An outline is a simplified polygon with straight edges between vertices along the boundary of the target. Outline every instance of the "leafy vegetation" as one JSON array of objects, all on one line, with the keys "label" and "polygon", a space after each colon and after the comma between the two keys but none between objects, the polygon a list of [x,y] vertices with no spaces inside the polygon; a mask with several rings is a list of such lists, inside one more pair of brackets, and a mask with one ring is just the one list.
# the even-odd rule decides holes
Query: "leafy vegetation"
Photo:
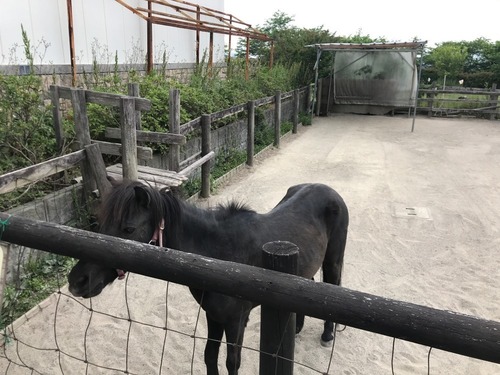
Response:
[{"label": "leafy vegetation", "polygon": [[[433,48],[427,47],[423,57],[422,82],[430,83],[435,82],[456,85],[462,80],[465,87],[489,88],[495,83],[500,84],[500,41],[491,41],[481,38],[471,41],[449,41],[439,44]],[[272,37],[274,41],[274,63],[282,65],[297,72],[295,76],[297,86],[310,83],[313,79],[313,68],[316,61],[316,49],[304,47],[318,43],[358,43],[391,42],[382,37],[372,37],[368,35],[363,35],[360,30],[356,35],[339,36],[323,28],[322,26],[310,29],[299,28],[293,25],[294,18],[283,12],[278,11],[261,26],[256,26],[256,28]],[[270,43],[251,39],[250,44],[250,52],[253,57],[262,64],[268,64],[270,59]],[[319,78],[325,77],[331,74],[332,62],[332,54],[323,54],[319,64]],[[246,52],[246,42],[242,39],[237,46],[237,56],[244,56]],[[420,40],[417,36],[414,40]]]},{"label": "leafy vegetation", "polygon": [[448,84],[458,86],[461,80],[463,87],[489,88],[495,83],[500,84],[500,41],[491,42],[483,38],[479,38],[473,41],[447,42],[438,45],[432,49],[428,49],[427,54],[423,58],[422,81],[428,83],[436,82],[443,85]]},{"label": "leafy vegetation", "polygon": [[7,284],[4,290],[0,320],[0,329],[4,328],[31,308],[46,298],[56,290],[66,283],[66,276],[75,263],[75,259],[52,254],[48,254],[42,258],[28,262],[24,267],[22,275],[16,283]]}]

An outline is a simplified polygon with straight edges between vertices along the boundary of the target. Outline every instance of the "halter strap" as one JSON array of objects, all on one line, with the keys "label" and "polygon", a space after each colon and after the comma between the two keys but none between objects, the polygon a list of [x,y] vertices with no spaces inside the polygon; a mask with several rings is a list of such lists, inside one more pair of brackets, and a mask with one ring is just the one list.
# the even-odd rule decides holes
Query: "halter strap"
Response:
[{"label": "halter strap", "polygon": [[[163,218],[160,223],[156,228],[151,239],[147,244],[158,245],[159,247],[163,247],[163,234],[165,226],[165,222]],[[116,271],[118,275],[118,280],[120,280],[124,279],[126,275],[126,271],[125,271],[121,269],[116,269]]]},{"label": "halter strap", "polygon": [[155,230],[153,236],[149,242],[149,244],[158,245],[159,247],[163,247],[163,233],[165,226],[165,222],[163,218],[160,223]]}]

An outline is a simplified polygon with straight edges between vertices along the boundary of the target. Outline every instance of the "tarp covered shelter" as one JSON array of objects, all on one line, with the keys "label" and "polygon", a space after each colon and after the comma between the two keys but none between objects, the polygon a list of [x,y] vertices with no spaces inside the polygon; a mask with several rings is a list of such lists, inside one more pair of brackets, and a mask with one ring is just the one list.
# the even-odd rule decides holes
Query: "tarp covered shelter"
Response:
[{"label": "tarp covered shelter", "polygon": [[317,48],[317,61],[315,67],[317,73],[322,52],[333,52],[334,56],[331,76],[323,81],[321,99],[322,113],[341,112],[383,114],[398,108],[411,108],[415,109],[418,89],[417,53],[422,52],[426,42],[417,42],[387,43],[361,43],[357,44],[337,43],[317,44],[309,46]]}]

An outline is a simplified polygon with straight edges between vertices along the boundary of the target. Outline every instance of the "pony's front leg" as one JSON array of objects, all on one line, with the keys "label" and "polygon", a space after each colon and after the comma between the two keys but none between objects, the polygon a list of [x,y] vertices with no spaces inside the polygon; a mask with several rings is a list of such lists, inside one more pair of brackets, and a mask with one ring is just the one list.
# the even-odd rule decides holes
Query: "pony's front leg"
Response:
[{"label": "pony's front leg", "polygon": [[332,347],[334,338],[333,333],[335,327],[335,323],[331,321],[325,321],[324,324],[324,330],[321,336],[321,338],[320,342],[322,346],[327,347]]},{"label": "pony's front leg", "polygon": [[207,369],[207,375],[219,375],[218,366],[218,359],[219,351],[224,329],[222,325],[210,318],[207,313],[208,339],[206,345],[204,354],[204,358]]},{"label": "pony's front leg", "polygon": [[225,330],[227,342],[227,354],[226,365],[229,375],[237,375],[241,362],[241,354],[244,332],[248,319],[249,313],[250,311],[244,312],[238,317],[231,321],[225,325]]}]

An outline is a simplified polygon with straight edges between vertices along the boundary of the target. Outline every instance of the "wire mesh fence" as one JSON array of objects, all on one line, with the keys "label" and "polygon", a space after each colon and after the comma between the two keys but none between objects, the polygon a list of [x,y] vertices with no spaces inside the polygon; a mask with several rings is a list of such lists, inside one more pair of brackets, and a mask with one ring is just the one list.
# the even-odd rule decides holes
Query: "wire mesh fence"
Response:
[{"label": "wire mesh fence", "polygon": [[[64,278],[60,278],[58,291],[2,330],[3,342],[0,353],[0,373],[7,374],[204,374],[206,370],[203,358],[207,335],[204,313],[192,297],[187,287],[130,273],[124,281],[115,281],[99,297],[88,299],[75,298],[68,292]],[[337,328],[335,345],[329,348],[322,347],[318,344],[323,322],[317,319],[307,318],[304,330],[297,336],[294,374],[333,374],[337,373],[394,374],[418,373],[423,374],[443,373],[456,374],[479,368],[493,371],[498,370],[498,364],[489,366],[480,361],[435,350],[426,347],[347,327]],[[252,312],[247,328],[243,348],[241,374],[257,374],[259,367],[259,307]],[[219,368],[223,374],[225,370],[225,342],[222,341]]]}]

